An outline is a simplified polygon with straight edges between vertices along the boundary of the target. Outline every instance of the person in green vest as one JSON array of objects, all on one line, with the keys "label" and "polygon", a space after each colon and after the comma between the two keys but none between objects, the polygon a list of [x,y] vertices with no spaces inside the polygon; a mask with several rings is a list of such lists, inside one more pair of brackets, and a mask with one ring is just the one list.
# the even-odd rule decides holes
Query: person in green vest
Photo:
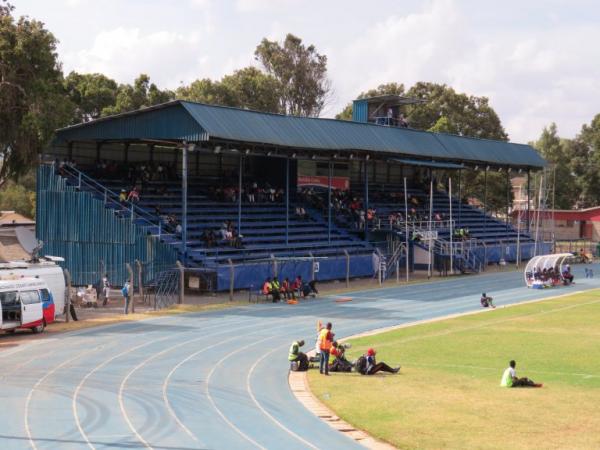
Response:
[{"label": "person in green vest", "polygon": [[500,386],[503,387],[542,387],[542,383],[536,383],[526,377],[520,378],[516,377],[516,363],[513,359],[509,363],[509,367],[504,371],[502,376]]},{"label": "person in green vest", "polygon": [[308,370],[308,358],[306,354],[300,351],[300,347],[304,346],[304,340],[299,340],[293,342],[290,347],[288,356],[288,360],[292,363],[296,363],[295,367],[297,371],[304,371]]}]

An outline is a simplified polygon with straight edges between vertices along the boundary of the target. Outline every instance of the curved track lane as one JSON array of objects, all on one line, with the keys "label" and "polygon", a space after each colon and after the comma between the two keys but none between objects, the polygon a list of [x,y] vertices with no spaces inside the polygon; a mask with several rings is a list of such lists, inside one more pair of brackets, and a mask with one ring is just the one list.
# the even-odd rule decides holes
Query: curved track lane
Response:
[{"label": "curved track lane", "polygon": [[334,432],[310,412],[304,409],[292,394],[287,383],[287,348],[293,339],[304,338],[309,348],[314,341],[316,320],[332,321],[338,338],[379,328],[475,310],[482,290],[491,293],[499,306],[597,287],[599,281],[582,279],[574,288],[544,291],[527,290],[522,285],[522,275],[518,273],[499,273],[424,284],[350,293],[353,302],[334,303],[335,296],[304,302],[295,306],[267,304],[208,313],[163,317],[136,323],[126,323],[76,332],[34,342],[0,353],[0,403],[0,449],[79,449],[136,448],[179,450],[212,448],[233,449],[338,449],[361,448],[358,444],[342,434]]}]

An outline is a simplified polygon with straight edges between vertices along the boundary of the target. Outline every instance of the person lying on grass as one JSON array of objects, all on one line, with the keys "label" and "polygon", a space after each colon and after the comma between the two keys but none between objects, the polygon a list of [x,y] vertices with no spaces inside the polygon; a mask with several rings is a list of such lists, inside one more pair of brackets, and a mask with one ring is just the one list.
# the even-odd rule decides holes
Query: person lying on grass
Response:
[{"label": "person lying on grass", "polygon": [[486,308],[488,307],[495,308],[495,305],[493,305],[493,298],[486,295],[485,291],[482,295],[480,300],[481,304],[482,307]]},{"label": "person lying on grass", "polygon": [[500,386],[505,387],[542,387],[542,383],[536,383],[526,377],[520,378],[517,377],[515,368],[517,363],[513,360],[509,361],[509,366],[503,373]]},{"label": "person lying on grass", "polygon": [[388,365],[384,362],[377,362],[375,356],[376,352],[373,348],[369,348],[366,354],[362,357],[357,360],[356,366],[356,370],[360,373],[364,375],[373,375],[381,371],[395,374],[399,372],[400,366],[393,368]]}]

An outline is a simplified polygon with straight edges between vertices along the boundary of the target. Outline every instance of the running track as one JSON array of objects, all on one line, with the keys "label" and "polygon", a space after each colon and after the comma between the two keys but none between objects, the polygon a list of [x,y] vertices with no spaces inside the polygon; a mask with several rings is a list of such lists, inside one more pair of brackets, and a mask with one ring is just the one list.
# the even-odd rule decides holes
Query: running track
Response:
[{"label": "running track", "polygon": [[600,279],[584,280],[581,266],[575,269],[577,285],[571,288],[542,291],[526,290],[520,273],[498,273],[409,286],[357,292],[347,295],[354,299],[348,303],[335,303],[332,297],[308,301],[295,306],[266,304],[203,314],[179,315],[85,330],[39,340],[0,353],[0,449],[64,449],[149,448],[171,450],[214,448],[225,449],[338,449],[361,448],[358,444],[332,429],[300,405],[287,385],[287,351],[292,339],[304,338],[310,348],[315,341],[315,320],[332,321],[338,338],[378,328],[477,309],[480,292],[487,291],[499,306],[600,286]]}]

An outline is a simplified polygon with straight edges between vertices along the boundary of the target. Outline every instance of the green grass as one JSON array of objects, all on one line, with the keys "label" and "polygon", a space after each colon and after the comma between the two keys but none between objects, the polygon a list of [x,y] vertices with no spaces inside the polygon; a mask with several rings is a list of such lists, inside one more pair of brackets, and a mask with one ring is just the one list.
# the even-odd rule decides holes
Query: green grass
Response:
[{"label": "green grass", "polygon": [[[313,372],[309,373],[309,382],[314,394],[349,423],[401,448],[514,448],[600,448],[600,291],[589,292],[508,308],[500,308],[482,313],[400,329],[382,334],[352,340],[351,358],[356,358],[369,347],[377,348],[379,360],[403,367],[399,375],[363,376],[356,374],[334,374],[328,378]],[[500,378],[510,359],[517,360],[517,373],[545,384],[543,389],[511,389],[499,387]]]}]

